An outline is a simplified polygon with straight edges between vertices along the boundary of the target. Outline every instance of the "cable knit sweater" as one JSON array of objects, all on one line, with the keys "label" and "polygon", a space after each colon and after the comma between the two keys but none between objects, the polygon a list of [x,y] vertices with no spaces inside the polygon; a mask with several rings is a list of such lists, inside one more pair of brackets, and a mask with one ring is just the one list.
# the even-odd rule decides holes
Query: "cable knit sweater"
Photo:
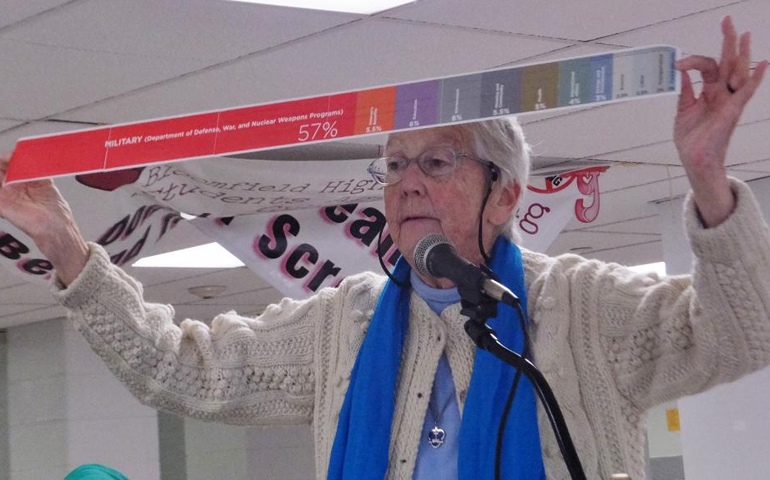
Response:
[{"label": "cable knit sweater", "polygon": [[[711,229],[702,228],[691,200],[686,203],[685,222],[696,260],[693,276],[659,277],[632,273],[624,267],[569,255],[554,257],[523,251],[535,361],[554,389],[589,479],[608,478],[613,472],[627,472],[635,479],[644,479],[644,411],[654,405],[734,379],[770,364],[770,232],[747,185],[733,180],[737,208],[723,224]],[[103,249],[91,243],[91,255],[83,272],[67,289],[54,288],[58,300],[68,308],[76,326],[109,367],[143,404],[201,419],[238,424],[313,423],[317,478],[324,479],[340,410],[354,362],[385,279],[370,272],[349,277],[337,288],[329,288],[304,301],[286,299],[270,307],[258,318],[244,318],[231,311],[216,317],[210,327],[192,319],[175,326],[172,306],[143,302],[142,285],[111,264]],[[464,332],[459,304],[448,307],[439,318],[413,293],[408,331],[402,356],[392,428],[388,478],[411,480],[422,426],[439,358],[446,351],[453,375],[461,411],[468,390],[475,348]],[[569,479],[548,422],[540,408],[538,417],[548,479]]]}]

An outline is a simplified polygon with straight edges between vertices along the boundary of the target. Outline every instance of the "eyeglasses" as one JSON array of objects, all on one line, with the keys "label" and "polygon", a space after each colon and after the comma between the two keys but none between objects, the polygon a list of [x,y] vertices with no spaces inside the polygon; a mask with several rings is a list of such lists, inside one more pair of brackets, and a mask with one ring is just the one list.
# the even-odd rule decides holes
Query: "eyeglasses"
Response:
[{"label": "eyeglasses", "polygon": [[391,156],[378,158],[371,163],[367,169],[377,183],[385,186],[397,184],[403,177],[410,164],[416,160],[419,168],[427,177],[440,177],[450,175],[456,169],[459,157],[465,157],[484,165],[494,174],[497,168],[490,162],[478,159],[449,147],[434,147],[425,151],[415,159],[410,159],[399,156]]}]

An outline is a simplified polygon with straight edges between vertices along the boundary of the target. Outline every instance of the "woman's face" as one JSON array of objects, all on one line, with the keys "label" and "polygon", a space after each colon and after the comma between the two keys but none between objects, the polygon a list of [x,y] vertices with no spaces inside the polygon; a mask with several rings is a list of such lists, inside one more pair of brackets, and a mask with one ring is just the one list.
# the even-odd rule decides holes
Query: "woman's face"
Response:
[{"label": "woman's face", "polygon": [[[477,265],[483,261],[478,246],[478,222],[489,170],[480,163],[461,156],[454,172],[446,176],[434,178],[426,176],[415,162],[410,163],[401,180],[396,184],[385,187],[384,194],[386,216],[391,234],[402,253],[412,266],[414,248],[420,239],[429,234],[441,234],[452,242],[460,255]],[[466,145],[456,129],[448,127],[392,134],[386,148],[386,155],[415,159],[428,149],[434,147],[451,147],[457,151],[473,155],[472,150]],[[506,198],[518,194],[511,189],[495,188],[485,209],[484,232],[485,246],[488,251],[494,240],[493,236],[507,220],[515,205],[516,198]],[[449,282],[423,278],[427,283],[434,286],[451,286]]]}]

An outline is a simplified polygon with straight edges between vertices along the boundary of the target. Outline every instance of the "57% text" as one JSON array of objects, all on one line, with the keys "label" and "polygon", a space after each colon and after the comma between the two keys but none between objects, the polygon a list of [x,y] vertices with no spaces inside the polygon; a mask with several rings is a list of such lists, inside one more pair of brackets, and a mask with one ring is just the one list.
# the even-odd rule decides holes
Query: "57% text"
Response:
[{"label": "57% text", "polygon": [[316,123],[304,124],[299,127],[299,135],[298,140],[301,142],[312,140],[330,138],[335,138],[338,134],[338,130],[336,127],[336,122],[314,122]]}]

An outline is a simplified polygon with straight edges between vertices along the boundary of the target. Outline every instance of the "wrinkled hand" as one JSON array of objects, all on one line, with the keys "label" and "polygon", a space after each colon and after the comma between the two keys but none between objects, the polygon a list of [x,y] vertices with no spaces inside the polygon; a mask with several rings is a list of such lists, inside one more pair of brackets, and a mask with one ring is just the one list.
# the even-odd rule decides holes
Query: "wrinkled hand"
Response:
[{"label": "wrinkled hand", "polygon": [[[730,17],[725,17],[722,22],[723,44],[719,62],[709,57],[694,55],[678,61],[675,67],[681,71],[682,83],[674,129],[674,140],[694,193],[696,203],[706,226],[715,226],[727,218],[734,208],[734,198],[727,180],[725,165],[726,154],[732,134],[746,105],[760,85],[768,64],[763,60],[750,74],[750,33],[746,32],[738,38]],[[700,96],[695,97],[691,80],[688,73],[690,69],[699,70],[703,79],[703,88]]]},{"label": "wrinkled hand", "polygon": [[[8,221],[32,238],[45,256],[53,263],[59,277],[65,284],[70,283],[82,269],[88,254],[88,248],[83,239],[74,220],[71,209],[51,180],[43,180],[11,185],[0,186],[0,217]],[[4,182],[8,169],[8,160],[0,157],[0,185]]]}]

